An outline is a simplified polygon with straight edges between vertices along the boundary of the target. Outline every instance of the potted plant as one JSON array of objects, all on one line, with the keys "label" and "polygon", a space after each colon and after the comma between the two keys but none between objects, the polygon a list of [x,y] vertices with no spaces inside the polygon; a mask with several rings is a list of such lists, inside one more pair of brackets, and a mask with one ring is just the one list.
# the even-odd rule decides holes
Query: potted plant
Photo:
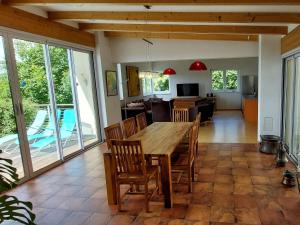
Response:
[{"label": "potted plant", "polygon": [[[19,180],[16,168],[12,166],[13,162],[9,159],[5,159],[0,157],[0,223],[6,220],[10,220],[17,221],[22,224],[35,225],[34,221],[36,216],[32,211],[33,206],[31,202],[20,201],[17,197],[4,194],[7,191],[17,186],[17,183]],[[2,153],[2,150],[0,150],[0,153]]]}]

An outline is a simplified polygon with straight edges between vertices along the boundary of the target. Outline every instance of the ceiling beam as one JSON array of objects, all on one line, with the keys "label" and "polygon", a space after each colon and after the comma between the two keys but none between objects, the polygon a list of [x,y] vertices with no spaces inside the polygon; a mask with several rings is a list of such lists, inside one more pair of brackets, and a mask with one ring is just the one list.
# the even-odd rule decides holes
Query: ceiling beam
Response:
[{"label": "ceiling beam", "polygon": [[90,31],[116,31],[139,32],[146,32],[169,33],[205,33],[216,34],[214,33],[223,34],[280,34],[282,35],[287,34],[288,30],[287,26],[232,26],[226,25],[228,26],[216,25],[171,25],[137,24],[108,24],[86,23],[80,23],[79,26],[81,30]]},{"label": "ceiling beam", "polygon": [[201,22],[236,23],[300,23],[300,13],[242,13],[220,12],[117,12],[113,12],[79,11],[58,11],[56,12],[48,12],[49,18],[53,20],[115,20],[138,21],[144,21],[167,22]]},{"label": "ceiling beam", "polygon": [[96,3],[119,4],[125,4],[146,5],[144,4],[151,5],[188,5],[186,4],[193,5],[292,5],[290,4],[296,5],[300,5],[300,0],[3,0],[2,2],[9,4],[41,4],[52,3],[50,4],[79,3],[84,4],[91,3]]},{"label": "ceiling beam", "polygon": [[68,26],[57,22],[52,21],[43,17],[26,12],[16,8],[0,4],[0,26],[6,27],[22,31],[56,39],[78,44],[87,46],[91,47],[95,47],[95,35],[90,33],[81,31],[73,27]]},{"label": "ceiling beam", "polygon": [[285,36],[281,39],[281,50],[282,54],[286,53],[290,51],[299,47],[300,45],[300,26],[298,26],[287,35]]},{"label": "ceiling beam", "polygon": [[106,37],[110,37],[115,38],[115,37],[130,38],[147,38],[168,39],[179,39],[200,40],[214,40],[233,41],[245,41],[254,42],[258,41],[258,36],[256,35],[245,35],[223,34],[202,34],[180,33],[155,33],[133,32],[115,32],[107,31],[104,33]]}]

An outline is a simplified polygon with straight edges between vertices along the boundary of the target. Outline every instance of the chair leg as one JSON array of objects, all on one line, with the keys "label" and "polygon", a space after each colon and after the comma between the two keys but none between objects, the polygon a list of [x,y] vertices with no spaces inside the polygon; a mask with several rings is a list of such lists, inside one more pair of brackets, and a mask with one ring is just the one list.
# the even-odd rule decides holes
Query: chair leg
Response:
[{"label": "chair leg", "polygon": [[156,175],[156,180],[157,194],[161,193],[160,192],[160,190],[159,181],[160,179],[159,170]]},{"label": "chair leg", "polygon": [[145,205],[146,211],[148,214],[149,210],[149,200],[148,187],[148,183],[146,183],[145,186]]},{"label": "chair leg", "polygon": [[193,162],[192,165],[191,171],[192,175],[191,173],[192,178],[192,182],[196,181],[195,180],[195,162]]},{"label": "chair leg", "polygon": [[134,191],[133,184],[130,184],[130,190],[129,188],[130,192],[133,192]]},{"label": "chair leg", "polygon": [[189,167],[188,172],[188,192],[191,193],[192,191],[192,171],[191,167]]},{"label": "chair leg", "polygon": [[121,185],[117,184],[117,194],[116,192],[117,196],[117,199],[118,211],[121,211],[121,199],[120,186]]}]

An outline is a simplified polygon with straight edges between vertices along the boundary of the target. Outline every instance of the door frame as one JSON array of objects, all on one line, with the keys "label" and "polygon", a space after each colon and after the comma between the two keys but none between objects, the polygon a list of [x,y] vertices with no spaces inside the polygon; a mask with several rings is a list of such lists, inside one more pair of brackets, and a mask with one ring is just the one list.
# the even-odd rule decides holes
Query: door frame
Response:
[{"label": "door frame", "polygon": [[[88,53],[90,58],[91,63],[90,63],[92,75],[92,81],[97,81],[95,65],[95,49],[79,45],[69,43],[37,35],[35,35],[20,31],[16,31],[12,29],[0,28],[0,34],[3,38],[3,43],[7,66],[8,77],[11,90],[13,108],[16,119],[16,123],[20,144],[20,152],[23,164],[24,176],[19,182],[22,183],[59,165],[65,161],[102,142],[100,108],[99,110],[100,102],[100,98],[98,98],[98,83],[95,82],[93,93],[94,100],[97,125],[97,136],[98,140],[86,146],[81,143],[81,148],[77,151],[67,156],[63,156],[62,148],[60,148],[59,157],[57,161],[46,166],[34,172],[33,168],[28,139],[27,138],[26,125],[23,111],[22,98],[19,83],[19,78],[16,65],[16,61],[13,43],[13,39],[18,39],[31,42],[35,42],[41,44],[45,47],[46,46],[52,45],[56,47],[62,47],[66,48],[68,52],[73,50]],[[70,67],[71,83],[72,83],[74,78],[74,72]],[[46,72],[49,67],[45,62],[51,58],[44,57]],[[49,96],[50,100],[54,96],[52,93],[52,86],[49,92]],[[77,118],[77,123],[80,128],[80,118],[76,112]],[[48,71],[47,78],[49,80],[49,74],[51,74],[50,78],[53,83],[52,77],[52,73]],[[82,132],[79,132],[80,138],[83,143]],[[59,128],[56,122],[55,129],[57,133]],[[76,106],[78,105],[78,101],[74,99],[73,101]],[[72,85],[72,89],[76,89],[73,84]],[[56,105],[56,103],[50,103],[50,105]],[[56,142],[60,142],[59,137]],[[56,111],[53,116],[56,117]]]},{"label": "door frame", "polygon": [[282,124],[281,135],[284,141],[285,140],[285,136],[286,128],[285,129],[286,122],[286,116],[285,112],[287,95],[287,79],[288,61],[292,60],[293,61],[292,76],[293,81],[292,90],[292,100],[291,105],[292,103],[291,118],[291,137],[289,149],[289,153],[288,155],[291,160],[295,163],[300,170],[299,164],[300,160],[300,156],[299,152],[295,152],[294,145],[295,121],[294,123],[296,116],[295,107],[296,81],[297,72],[296,65],[296,59],[300,57],[300,53],[296,53],[294,54],[289,56],[283,59],[283,66],[284,64],[283,73],[283,93],[282,116]]}]

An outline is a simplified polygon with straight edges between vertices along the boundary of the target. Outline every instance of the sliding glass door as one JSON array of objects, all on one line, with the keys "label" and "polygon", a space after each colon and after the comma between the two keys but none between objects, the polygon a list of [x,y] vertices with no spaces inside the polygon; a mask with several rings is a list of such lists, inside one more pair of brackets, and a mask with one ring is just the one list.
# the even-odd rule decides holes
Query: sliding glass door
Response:
[{"label": "sliding glass door", "polygon": [[0,157],[11,159],[17,169],[20,178],[27,179],[58,164],[68,157],[98,142],[100,137],[99,132],[99,122],[92,56],[92,52],[80,50],[54,44],[49,44],[45,41],[34,41],[9,34],[5,34],[5,39],[0,32],[0,150]]},{"label": "sliding glass door", "polygon": [[296,65],[295,74],[295,89],[294,108],[294,121],[293,138],[293,142],[292,146],[293,146],[291,150],[291,154],[294,159],[295,160],[299,160],[300,140],[300,56],[296,56],[295,61],[295,67]]},{"label": "sliding glass door", "polygon": [[292,149],[292,140],[293,120],[293,113],[294,85],[294,59],[293,57],[286,60],[285,75],[285,83],[284,81],[285,86],[284,105],[284,109],[283,114],[285,119],[283,125],[283,130],[285,143]]},{"label": "sliding glass door", "polygon": [[66,156],[78,151],[82,148],[80,141],[79,125],[78,121],[76,99],[73,87],[73,83],[71,65],[69,54],[69,50],[65,48],[54,46],[49,46],[49,53],[51,66],[51,70],[54,88],[54,93],[56,105],[56,110],[59,115],[59,127],[60,145],[62,149],[63,155]]},{"label": "sliding glass door", "polygon": [[[24,177],[24,169],[22,157],[18,132],[16,121],[16,115],[20,113],[19,109],[18,104],[13,104],[10,78],[8,74],[6,53],[5,48],[4,42],[4,38],[0,35],[0,147],[1,151],[0,153],[0,157],[3,158],[9,159],[13,161],[13,165],[17,168],[17,172],[20,178]],[[16,114],[15,113],[14,109],[16,110]]]},{"label": "sliding glass door", "polygon": [[288,145],[289,149],[290,156],[295,162],[299,164],[300,134],[300,73],[300,55],[295,55],[285,59],[284,84],[284,93],[283,116],[283,138],[286,144]]},{"label": "sliding glass door", "polygon": [[97,114],[97,108],[96,93],[92,90],[96,90],[95,83],[93,76],[93,71],[92,56],[90,53],[77,51],[72,51],[75,79],[75,83],[78,101],[78,109],[80,117],[82,136],[84,146],[88,146],[89,144],[93,143],[99,139],[98,134],[98,128],[99,124]]},{"label": "sliding glass door", "polygon": [[[55,118],[50,99],[50,90],[49,79],[46,72],[44,46],[43,44],[18,39],[14,39],[13,42],[18,76],[19,78],[19,86],[21,91],[23,110],[27,133],[27,139],[29,143],[30,153],[32,161],[33,171],[36,171],[49,165],[59,160],[60,158],[58,150],[55,126]],[[56,111],[57,117],[59,117],[60,113]]]}]

